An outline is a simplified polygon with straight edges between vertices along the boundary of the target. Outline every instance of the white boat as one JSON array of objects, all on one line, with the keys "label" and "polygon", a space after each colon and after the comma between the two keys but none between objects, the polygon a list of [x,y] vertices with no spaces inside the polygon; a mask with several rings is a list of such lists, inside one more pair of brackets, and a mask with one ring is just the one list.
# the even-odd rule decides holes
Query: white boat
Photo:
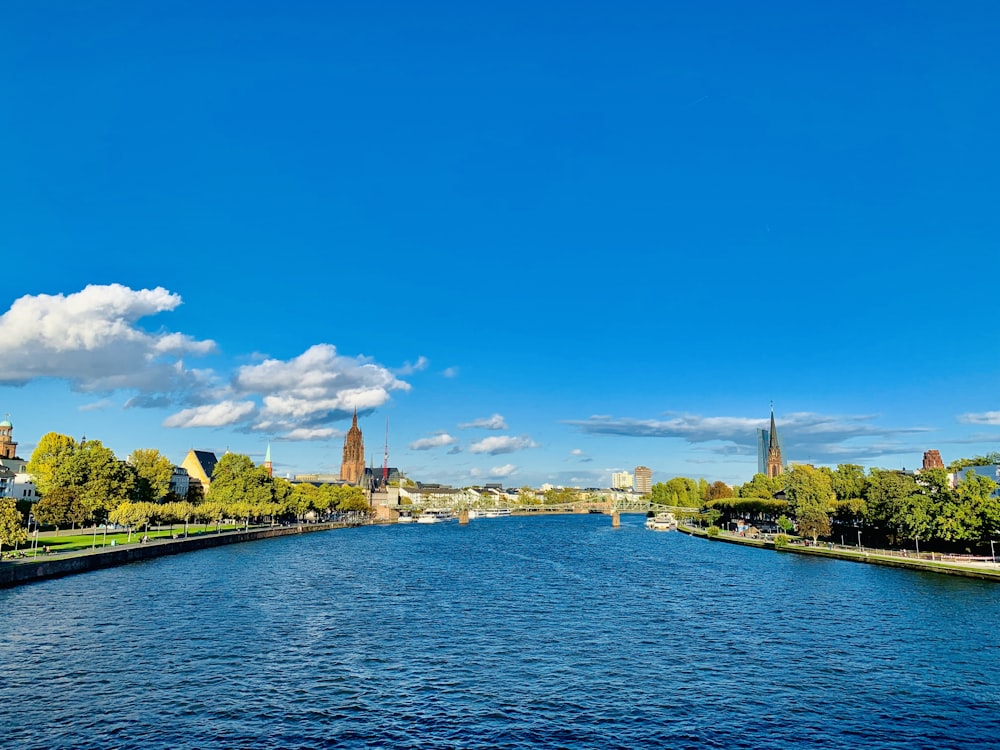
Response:
[{"label": "white boat", "polygon": [[654,516],[647,518],[645,525],[647,529],[662,531],[673,530],[677,528],[677,522],[673,514],[668,512],[659,513]]},{"label": "white boat", "polygon": [[493,518],[506,517],[512,514],[511,510],[508,508],[502,508],[500,509],[494,509],[488,510],[483,513],[483,517],[488,518]]},{"label": "white boat", "polygon": [[397,523],[412,523],[416,520],[412,514],[408,512],[406,513],[401,513],[397,519]]},{"label": "white boat", "polygon": [[417,517],[416,522],[422,524],[437,523],[452,520],[454,517],[451,511],[445,510],[426,510]]}]

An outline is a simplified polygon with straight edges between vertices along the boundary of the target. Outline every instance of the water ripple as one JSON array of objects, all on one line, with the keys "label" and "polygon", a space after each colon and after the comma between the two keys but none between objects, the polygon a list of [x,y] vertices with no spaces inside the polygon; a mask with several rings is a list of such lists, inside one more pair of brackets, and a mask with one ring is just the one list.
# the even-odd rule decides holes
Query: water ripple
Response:
[{"label": "water ripple", "polygon": [[14,748],[511,748],[837,748],[992,747],[1000,743],[997,621],[1000,591],[994,584],[765,552],[641,529],[642,518],[627,516],[617,531],[604,516],[499,519],[472,523],[354,529],[213,549],[0,592],[0,701],[5,743]]}]

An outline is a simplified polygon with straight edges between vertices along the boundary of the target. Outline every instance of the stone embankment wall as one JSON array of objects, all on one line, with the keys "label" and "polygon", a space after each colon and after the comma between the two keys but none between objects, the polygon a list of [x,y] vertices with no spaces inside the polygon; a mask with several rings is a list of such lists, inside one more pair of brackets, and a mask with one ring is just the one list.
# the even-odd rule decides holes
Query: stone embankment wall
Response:
[{"label": "stone embankment wall", "polygon": [[142,544],[125,545],[72,554],[32,558],[13,562],[0,562],[0,589],[46,579],[117,566],[164,556],[224,545],[340,528],[342,524],[319,523],[299,526],[277,527],[218,533],[203,533],[178,539],[156,540]]}]

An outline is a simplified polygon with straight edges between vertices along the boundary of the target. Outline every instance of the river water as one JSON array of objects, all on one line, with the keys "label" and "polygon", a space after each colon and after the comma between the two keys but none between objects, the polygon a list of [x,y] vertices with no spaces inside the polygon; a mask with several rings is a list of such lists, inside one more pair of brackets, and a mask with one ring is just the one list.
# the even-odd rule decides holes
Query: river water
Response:
[{"label": "river water", "polygon": [[1000,586],[985,582],[758,550],[644,529],[642,516],[626,516],[617,530],[607,516],[587,515],[345,529],[212,549],[0,591],[0,746],[7,748],[759,748],[992,748],[1000,746]]}]

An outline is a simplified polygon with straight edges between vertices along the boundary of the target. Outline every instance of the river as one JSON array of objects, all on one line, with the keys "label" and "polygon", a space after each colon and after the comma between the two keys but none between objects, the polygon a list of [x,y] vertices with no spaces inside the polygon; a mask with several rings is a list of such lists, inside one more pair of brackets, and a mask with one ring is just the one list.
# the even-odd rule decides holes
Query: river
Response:
[{"label": "river", "polygon": [[1000,586],[989,582],[778,553],[643,529],[643,516],[625,515],[616,530],[607,516],[583,515],[356,528],[222,547],[0,591],[0,742],[4,748],[511,748],[993,748],[1000,745]]}]

